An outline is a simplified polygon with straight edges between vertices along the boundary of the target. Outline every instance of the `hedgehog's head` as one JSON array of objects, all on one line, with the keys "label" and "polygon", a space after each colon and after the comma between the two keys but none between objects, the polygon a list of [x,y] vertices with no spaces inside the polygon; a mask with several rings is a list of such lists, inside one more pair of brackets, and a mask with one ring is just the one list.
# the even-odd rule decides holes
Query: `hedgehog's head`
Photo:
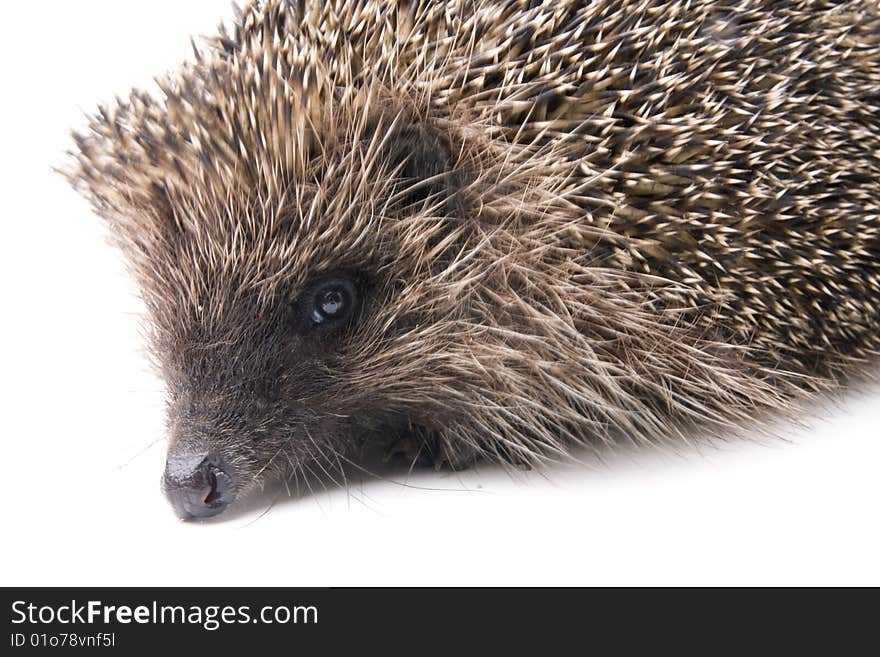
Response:
[{"label": "hedgehog's head", "polygon": [[463,301],[484,273],[476,252],[481,239],[476,204],[467,200],[465,171],[479,166],[454,131],[411,102],[389,95],[382,84],[341,87],[320,76],[311,78],[308,92],[283,80],[310,78],[300,72],[281,76],[261,70],[262,59],[240,50],[232,59],[219,56],[193,64],[164,85],[161,102],[140,93],[97,115],[86,134],[77,136],[76,165],[71,177],[110,224],[111,235],[127,256],[146,303],[152,352],[168,387],[169,452],[163,486],[182,517],[215,515],[236,497],[273,474],[308,477],[337,470],[359,441],[439,430],[450,417],[478,335],[466,327],[476,311]]}]

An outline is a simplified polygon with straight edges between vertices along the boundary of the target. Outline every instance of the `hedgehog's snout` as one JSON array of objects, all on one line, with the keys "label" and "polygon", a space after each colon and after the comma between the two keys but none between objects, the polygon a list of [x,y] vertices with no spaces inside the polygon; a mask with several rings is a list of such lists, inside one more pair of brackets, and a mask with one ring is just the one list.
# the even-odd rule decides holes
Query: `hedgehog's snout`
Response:
[{"label": "hedgehog's snout", "polygon": [[163,488],[177,515],[183,519],[204,518],[214,516],[222,512],[235,499],[236,477],[234,469],[216,452],[205,453],[169,454],[163,479]]}]

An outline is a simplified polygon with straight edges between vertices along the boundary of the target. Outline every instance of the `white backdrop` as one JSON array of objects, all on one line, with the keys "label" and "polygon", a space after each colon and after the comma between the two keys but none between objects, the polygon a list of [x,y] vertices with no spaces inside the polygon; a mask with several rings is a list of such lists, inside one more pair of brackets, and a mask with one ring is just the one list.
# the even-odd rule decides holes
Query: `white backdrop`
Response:
[{"label": "white backdrop", "polygon": [[880,584],[880,439],[880,389],[865,390],[819,412],[808,430],[782,429],[789,441],[734,442],[715,450],[618,454],[605,465],[567,466],[513,477],[487,466],[462,475],[397,473],[392,481],[369,481],[296,499],[282,498],[264,514],[273,497],[252,500],[249,508],[205,524],[178,522],[158,490],[164,455],[162,383],[149,372],[139,333],[138,304],[117,253],[105,244],[103,225],[50,167],[61,163],[71,127],[83,125],[83,112],[135,85],[148,86],[152,77],[190,54],[188,34],[209,32],[230,10],[226,0],[191,2],[46,1],[5,6],[2,48],[2,188],[6,207],[2,235],[2,417],[2,512],[5,520],[0,550],[0,585],[91,584],[95,585],[590,584]]}]

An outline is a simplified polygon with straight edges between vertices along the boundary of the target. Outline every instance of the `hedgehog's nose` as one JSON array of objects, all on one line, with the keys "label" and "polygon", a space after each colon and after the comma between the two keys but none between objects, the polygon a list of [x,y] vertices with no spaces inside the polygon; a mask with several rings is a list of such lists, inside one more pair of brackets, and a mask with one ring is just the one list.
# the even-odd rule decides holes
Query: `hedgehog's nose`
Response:
[{"label": "hedgehog's nose", "polygon": [[169,455],[163,480],[163,488],[177,515],[184,519],[197,518],[206,518],[221,513],[235,497],[235,479],[233,469],[217,454],[212,452],[199,454]]}]

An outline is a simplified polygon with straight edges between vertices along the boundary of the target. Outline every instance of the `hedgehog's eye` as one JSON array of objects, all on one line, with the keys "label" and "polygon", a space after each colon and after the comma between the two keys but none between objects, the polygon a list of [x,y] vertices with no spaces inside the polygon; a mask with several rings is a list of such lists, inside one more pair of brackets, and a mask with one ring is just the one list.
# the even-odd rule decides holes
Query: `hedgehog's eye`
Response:
[{"label": "hedgehog's eye", "polygon": [[317,325],[332,323],[337,324],[348,320],[352,315],[357,299],[357,292],[352,282],[346,279],[336,278],[323,281],[315,285],[309,297],[308,315],[312,322]]}]

